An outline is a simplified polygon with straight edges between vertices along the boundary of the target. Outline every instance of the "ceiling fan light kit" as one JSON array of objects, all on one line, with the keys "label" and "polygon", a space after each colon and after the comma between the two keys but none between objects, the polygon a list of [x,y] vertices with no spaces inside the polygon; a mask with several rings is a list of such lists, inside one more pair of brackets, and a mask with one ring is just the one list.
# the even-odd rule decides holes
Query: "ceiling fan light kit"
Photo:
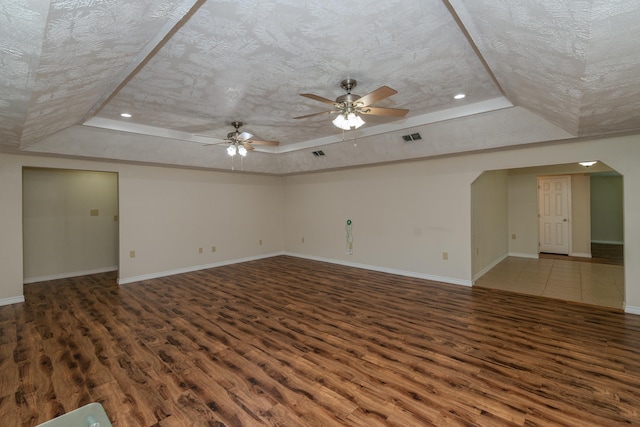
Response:
[{"label": "ceiling fan light kit", "polygon": [[354,113],[344,113],[346,114],[341,114],[336,117],[332,122],[335,126],[341,129],[345,130],[349,130],[353,128],[356,129],[360,127],[366,123],[360,116],[358,116]]},{"label": "ceiling fan light kit", "polygon": [[227,153],[231,156],[236,156],[234,155],[238,154],[243,157],[245,157],[246,156],[248,151],[247,150],[244,146],[240,145],[232,144],[234,145],[230,145],[227,149]]},{"label": "ceiling fan light kit", "polygon": [[235,127],[235,131],[231,132],[227,134],[227,140],[223,144],[228,144],[226,151],[228,155],[232,157],[237,154],[243,157],[247,155],[248,151],[253,151],[254,149],[253,145],[278,146],[280,142],[274,141],[265,141],[253,139],[253,134],[246,132],[240,132],[239,128],[244,124],[239,121],[235,121],[230,124]]},{"label": "ceiling fan light kit", "polygon": [[341,86],[347,93],[338,97],[335,101],[313,94],[299,94],[302,96],[331,105],[336,109],[297,117],[294,119],[306,118],[318,115],[329,114],[337,114],[336,118],[331,121],[337,127],[344,130],[357,129],[366,123],[361,116],[366,114],[383,116],[404,117],[409,111],[405,109],[401,109],[374,107],[369,106],[398,92],[386,86],[383,86],[362,97],[351,93],[352,89],[356,87],[357,83],[356,79],[346,79],[341,82]]}]

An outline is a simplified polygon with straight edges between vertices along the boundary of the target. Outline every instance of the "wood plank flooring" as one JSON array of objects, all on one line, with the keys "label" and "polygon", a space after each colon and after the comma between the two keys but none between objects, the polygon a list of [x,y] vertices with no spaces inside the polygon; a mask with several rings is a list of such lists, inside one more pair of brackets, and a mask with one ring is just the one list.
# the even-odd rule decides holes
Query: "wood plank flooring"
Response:
[{"label": "wood plank flooring", "polygon": [[3,427],[33,426],[94,401],[102,403],[114,426],[595,426],[640,425],[640,317],[615,310],[495,290],[449,285],[282,256],[131,284],[117,287],[113,273],[25,285],[25,303],[0,307],[0,423]]}]

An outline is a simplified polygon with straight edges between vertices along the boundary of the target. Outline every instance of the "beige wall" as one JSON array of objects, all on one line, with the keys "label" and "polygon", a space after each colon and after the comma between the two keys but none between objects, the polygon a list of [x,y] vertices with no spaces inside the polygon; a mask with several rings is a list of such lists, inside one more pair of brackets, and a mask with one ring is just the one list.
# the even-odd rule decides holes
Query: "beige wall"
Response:
[{"label": "beige wall", "polygon": [[[24,276],[25,282],[29,282],[117,269],[118,261],[118,223],[114,220],[118,213],[117,174],[109,172],[83,171],[56,169],[26,168],[23,172],[23,214]],[[95,216],[90,215],[92,210],[97,211]]]},{"label": "beige wall", "polygon": [[[191,170],[43,157],[0,154],[0,235],[0,304],[16,302],[23,298],[22,167],[68,169],[92,171],[117,172],[119,189],[119,279],[123,283],[140,279],[213,266],[242,259],[256,258],[283,251],[282,212],[283,208],[282,177]],[[136,258],[129,258],[129,250],[136,250]],[[213,244],[217,250],[211,253]],[[203,254],[197,251],[202,246]]]},{"label": "beige wall", "polygon": [[6,304],[23,301],[23,259],[22,230],[22,168],[20,163],[16,161],[16,156],[9,156],[0,154],[0,267],[0,304]]},{"label": "beige wall", "polygon": [[[640,156],[640,135],[562,144],[552,144],[418,161],[291,176],[285,178],[217,172],[210,172],[0,154],[0,212],[2,216],[0,250],[2,266],[0,274],[0,298],[5,300],[22,295],[22,244],[21,179],[23,166],[113,171],[119,173],[120,213],[120,277],[125,280],[177,271],[234,259],[266,255],[282,250],[301,255],[444,279],[456,283],[470,283],[472,278],[471,185],[483,171],[572,163],[587,159],[599,159],[624,175],[625,257],[626,302],[628,311],[640,313],[640,223],[640,171],[635,163]],[[345,254],[345,222],[353,219],[354,255]],[[208,248],[217,244],[219,252],[198,254],[197,247]],[[509,209],[513,191],[508,182]],[[128,258],[129,250],[136,250],[136,258]],[[442,260],[442,252],[448,252],[449,260]],[[258,246],[257,239],[263,239],[264,245]]]},{"label": "beige wall", "polygon": [[[285,246],[287,250],[299,255],[346,263],[373,266],[378,269],[443,280],[454,283],[470,284],[471,277],[470,236],[470,185],[478,174],[455,165],[459,161],[452,159],[442,159],[437,161],[424,161],[318,173],[286,177],[284,182],[285,194]],[[347,218],[353,221],[354,246],[352,256],[345,253],[346,237],[345,226]],[[448,260],[443,260],[443,252],[447,252]]]},{"label": "beige wall", "polygon": [[559,175],[569,174],[571,184],[571,245],[569,250],[571,255],[587,257],[591,255],[590,240],[590,192],[589,175],[581,171],[577,174],[575,164],[544,167],[513,169],[509,171],[509,227],[510,231],[509,254],[513,256],[529,257],[534,258],[538,256],[538,207],[537,178],[542,176]]},{"label": "beige wall", "polygon": [[[285,247],[287,251],[302,256],[427,277],[438,277],[453,283],[470,283],[476,268],[480,269],[487,261],[471,261],[473,251],[471,189],[473,181],[485,171],[498,170],[513,170],[535,166],[538,170],[509,176],[507,185],[509,253],[537,257],[537,176],[545,174],[565,174],[586,173],[577,163],[586,159],[598,159],[625,175],[625,256],[628,261],[640,256],[640,228],[632,225],[640,223],[640,191],[632,190],[640,185],[640,171],[633,164],[633,159],[640,158],[640,135],[574,143],[542,145],[444,158],[284,177],[285,207]],[[626,303],[629,311],[640,313],[640,264],[632,261],[625,264],[626,287]],[[345,255],[344,221],[352,218],[355,239],[353,255]],[[486,253],[499,254],[501,243],[499,239],[492,243],[487,241]],[[582,180],[577,188],[583,194],[576,203],[583,204],[587,198]],[[574,241],[573,245],[582,251],[584,242]],[[443,251],[448,251],[449,261],[442,260]]]},{"label": "beige wall", "polygon": [[[237,259],[262,256],[283,251],[282,233],[283,202],[281,178],[277,177],[220,172],[211,172],[165,168],[122,165],[120,172],[120,281],[128,281],[165,272],[175,272]],[[135,251],[135,258],[130,258],[130,251]],[[212,252],[212,246],[216,246],[216,252]],[[201,246],[204,253],[198,253]]]},{"label": "beige wall", "polygon": [[518,171],[510,170],[508,182],[508,201],[509,247],[508,251],[509,255],[514,256],[536,258],[538,255],[538,212],[537,173],[518,173]]},{"label": "beige wall", "polygon": [[471,214],[472,226],[472,249],[473,275],[474,279],[493,266],[507,255],[508,251],[508,171],[487,171],[472,183],[471,195],[472,210]]},{"label": "beige wall", "polygon": [[591,226],[590,203],[590,179],[589,174],[575,174],[571,175],[572,215],[572,222],[571,226],[572,234],[571,256],[591,256]]}]

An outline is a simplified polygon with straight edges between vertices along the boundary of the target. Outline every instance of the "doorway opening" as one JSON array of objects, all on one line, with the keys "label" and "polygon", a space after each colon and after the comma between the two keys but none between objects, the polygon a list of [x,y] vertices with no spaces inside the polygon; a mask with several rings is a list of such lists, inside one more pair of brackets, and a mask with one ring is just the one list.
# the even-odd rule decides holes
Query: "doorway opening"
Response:
[{"label": "doorway opening", "polygon": [[[623,176],[605,164],[600,162],[587,170],[576,163],[491,171],[485,171],[472,185],[472,268],[474,285],[623,309],[625,297],[625,283],[623,259],[606,259],[600,251],[603,245],[608,245],[613,257],[623,252]],[[546,254],[540,251],[540,230],[538,181],[540,177],[555,177],[568,176],[571,182],[570,200],[564,206],[570,230],[568,255]]]},{"label": "doorway opening", "polygon": [[30,283],[72,277],[118,270],[119,223],[118,208],[118,173],[91,171],[24,167],[23,172],[23,283]]}]

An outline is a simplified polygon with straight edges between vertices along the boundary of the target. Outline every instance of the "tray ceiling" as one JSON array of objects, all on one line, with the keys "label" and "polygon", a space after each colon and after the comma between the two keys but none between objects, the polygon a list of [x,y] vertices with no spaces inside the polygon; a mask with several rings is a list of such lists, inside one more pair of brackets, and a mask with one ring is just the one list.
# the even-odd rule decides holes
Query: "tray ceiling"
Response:
[{"label": "tray ceiling", "polygon": [[[109,0],[23,1],[11,0],[0,3],[0,147],[7,152],[27,152],[228,169],[230,160],[222,146],[202,147],[202,142],[217,142],[226,136],[234,119],[245,122],[244,129],[265,140],[280,140],[281,146],[250,153],[241,167],[251,172],[286,173],[412,158],[640,130],[640,4],[634,0],[544,0],[533,2],[497,2],[488,0],[282,1],[205,1]],[[410,109],[403,119],[366,116],[367,124],[357,131],[342,132],[330,123],[331,115],[298,120],[293,117],[326,110],[325,105],[298,95],[310,92],[333,100],[344,93],[339,84],[346,77],[359,81],[354,92],[363,95],[385,84],[399,91],[375,106]],[[424,139],[406,145],[401,136],[419,131]],[[319,147],[328,155],[319,161],[310,154]],[[467,94],[463,101],[452,98],[457,93]]]}]

